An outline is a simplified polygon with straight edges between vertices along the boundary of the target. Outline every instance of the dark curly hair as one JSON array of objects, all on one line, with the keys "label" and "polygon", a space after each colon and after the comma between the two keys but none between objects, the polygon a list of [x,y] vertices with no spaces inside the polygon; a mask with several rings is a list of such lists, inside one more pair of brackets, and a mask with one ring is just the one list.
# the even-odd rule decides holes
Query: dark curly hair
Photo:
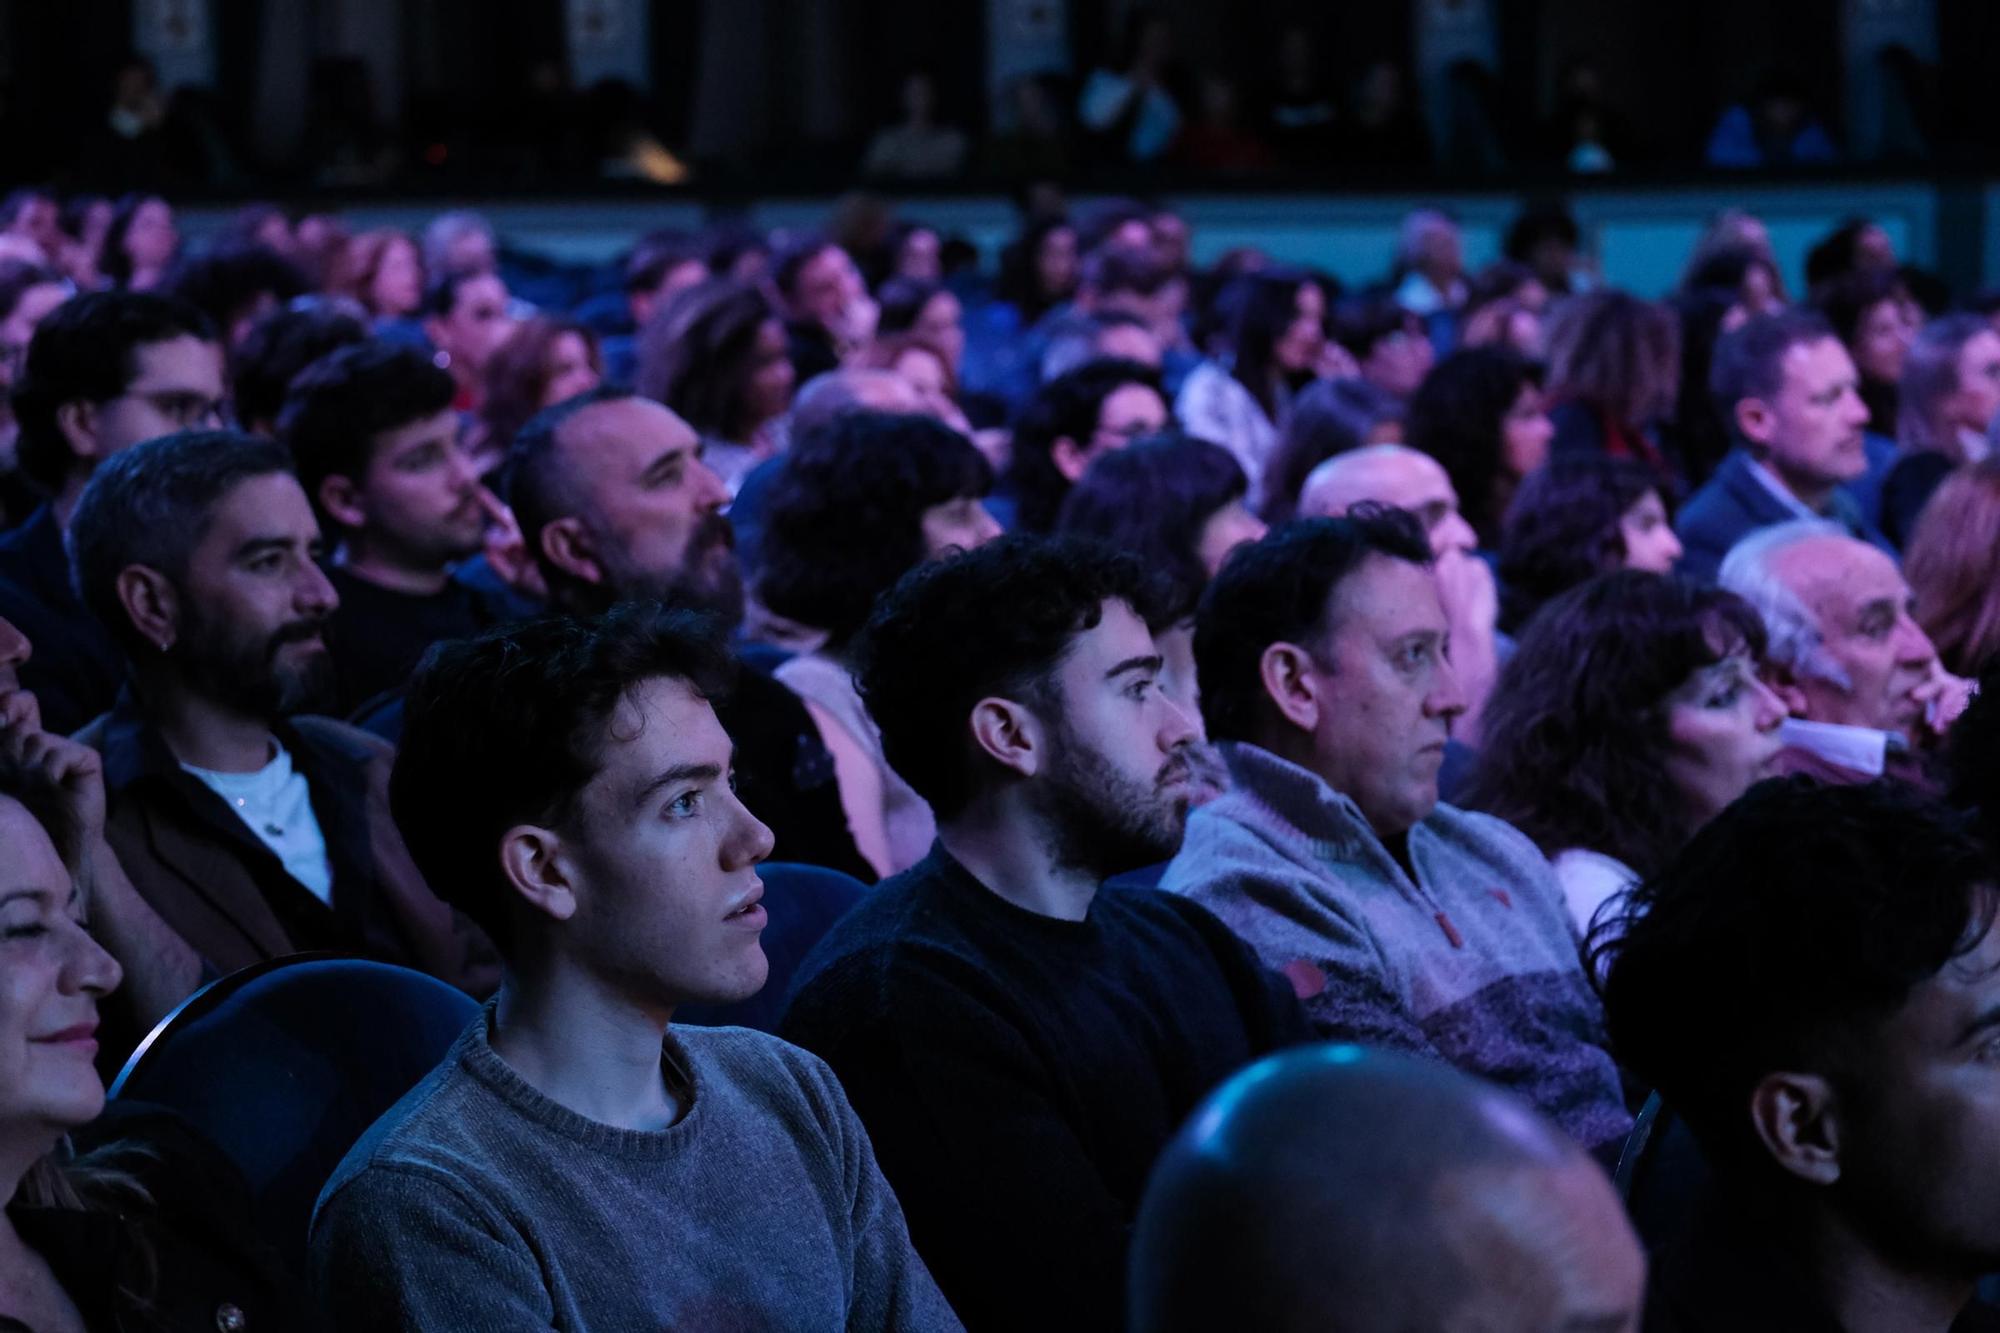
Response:
[{"label": "dark curly hair", "polygon": [[308,290],[307,278],[297,266],[267,246],[255,242],[224,241],[175,265],[162,282],[161,292],[197,307],[212,321],[226,341],[236,323],[258,312],[257,307],[268,300],[284,304]]},{"label": "dark curly hair", "polygon": [[681,416],[702,436],[745,443],[760,422],[749,419],[748,387],[755,370],[754,352],[760,331],[779,314],[756,286],[731,278],[709,278],[681,292],[650,321],[640,335],[635,389],[640,395],[661,402]]},{"label": "dark curly hair", "polygon": [[1175,429],[1144,438],[1123,449],[1106,453],[1095,459],[1064,501],[1056,531],[1065,535],[1094,538],[1136,556],[1162,579],[1166,628],[1191,616],[1209,577],[1198,550],[1207,520],[1232,502],[1243,500],[1247,489],[1246,475],[1228,450]]},{"label": "dark curly hair", "polygon": [[759,598],[774,612],[828,631],[837,650],[864,624],[877,598],[926,556],[921,522],[924,510],[963,497],[983,497],[991,488],[991,468],[966,438],[931,417],[874,412],[845,413],[793,446],[769,494],[760,551]]},{"label": "dark curly hair", "polygon": [[1405,425],[1405,443],[1435,459],[1445,470],[1482,545],[1490,547],[1497,538],[1514,480],[1506,472],[1503,441],[1504,420],[1526,386],[1541,387],[1541,368],[1511,349],[1490,345],[1459,350],[1444,358],[1430,371],[1411,398]]},{"label": "dark curly hair", "polygon": [[230,377],[237,420],[247,429],[272,433],[292,382],[307,366],[340,348],[368,341],[370,335],[361,318],[338,303],[321,303],[307,309],[274,309],[256,321],[229,355]]},{"label": "dark curly hair", "polygon": [[1374,555],[1429,567],[1433,558],[1427,535],[1413,514],[1397,509],[1363,503],[1341,518],[1297,520],[1267,534],[1262,540],[1237,547],[1204,592],[1198,608],[1193,646],[1206,731],[1212,740],[1256,741],[1265,695],[1260,664],[1265,648],[1276,642],[1306,643],[1332,629],[1327,619],[1332,592]]},{"label": "dark curly hair", "polygon": [[1536,617],[1503,670],[1483,713],[1483,743],[1463,805],[1495,814],[1525,832],[1549,857],[1578,846],[1615,857],[1643,876],[1660,868],[1694,831],[1693,815],[1676,799],[1664,772],[1668,744],[1666,699],[1694,673],[1740,652],[1759,660],[1766,648],[1765,630],[1755,610],[1733,593],[1665,575],[1621,570],[1595,579],[1556,598]]},{"label": "dark curly hair", "polygon": [[1161,391],[1159,372],[1135,361],[1107,359],[1092,361],[1043,384],[1022,411],[1014,427],[1007,481],[1017,506],[1015,527],[1028,532],[1049,532],[1054,526],[1070,484],[1058,469],[1051,453],[1057,439],[1068,438],[1087,449],[1096,431],[1105,400],[1120,387],[1135,383]]},{"label": "dark curly hair", "polygon": [[1944,757],[1947,799],[1976,818],[1991,848],[2000,853],[2000,667],[1992,667],[1981,676],[1978,693],[1964,713],[1951,725]]},{"label": "dark curly hair", "polygon": [[497,853],[502,834],[518,824],[560,825],[570,816],[576,796],[600,770],[609,717],[629,690],[648,679],[678,678],[711,703],[722,699],[736,671],[713,620],[650,602],[625,603],[595,617],[547,615],[494,628],[468,639],[443,642],[429,650],[412,681],[389,787],[391,813],[426,883],[487,933],[505,958],[518,962],[513,888],[503,878]]},{"label": "dark curly hair", "polygon": [[1663,493],[1660,479],[1652,469],[1635,461],[1594,454],[1557,455],[1519,486],[1501,529],[1496,570],[1501,587],[1500,629],[1517,635],[1547,601],[1597,575],[1622,568],[1627,555],[1620,518],[1648,493]]},{"label": "dark curly hair", "polygon": [[1047,682],[1073,637],[1099,624],[1105,602],[1122,601],[1150,624],[1158,618],[1153,585],[1139,561],[1090,541],[1017,534],[912,570],[882,598],[855,648],[855,681],[880,730],[887,761],[930,805],[941,822],[960,814],[981,783],[973,765],[967,720],[975,703],[989,696],[1009,696],[1045,710],[1055,707]]},{"label": "dark curly hair", "polygon": [[1895,1014],[1916,987],[1979,944],[1994,923],[1996,900],[1991,859],[1963,817],[1906,784],[1823,785],[1795,776],[1760,783],[1702,829],[1662,870],[1642,881],[1590,935],[1590,970],[1600,976],[1611,1047],[1622,1065],[1650,1084],[1685,1119],[1711,1161],[1723,1170],[1752,1168],[1765,1155],[1745,1113],[1751,1090],[1773,1070],[1794,1069],[1860,1076],[1845,1060],[1855,1032]]}]

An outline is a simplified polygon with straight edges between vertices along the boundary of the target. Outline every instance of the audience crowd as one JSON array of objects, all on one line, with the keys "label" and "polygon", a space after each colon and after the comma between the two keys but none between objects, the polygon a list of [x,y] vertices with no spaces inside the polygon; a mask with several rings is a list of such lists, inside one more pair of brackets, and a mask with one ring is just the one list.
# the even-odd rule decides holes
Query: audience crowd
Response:
[{"label": "audience crowd", "polygon": [[[1170,207],[1117,199],[1031,220],[990,278],[931,229],[641,236],[608,288],[558,302],[476,213],[355,236],[268,208],[192,248],[159,196],[122,200],[103,228],[27,188],[0,216],[0,1328],[1573,1329],[2000,1329],[1982,1295],[2000,1264],[2000,863],[2000,700],[1977,684],[2000,666],[2000,321],[1936,299],[1863,219],[1827,238],[1795,298],[1748,213],[1720,218],[1665,301],[1591,285],[1560,218],[1524,216],[1511,260],[1471,273],[1448,215],[1413,215],[1394,271],[1365,291],[1240,250],[1202,268]],[[282,978],[304,953],[392,964],[472,1016],[340,1141],[311,1218],[279,1222],[250,1179],[259,1144],[205,1138],[188,1114],[105,1086],[177,1055],[175,1037],[249,977]],[[1144,32],[1126,69],[1093,76],[1083,114],[1140,155],[1172,141],[1228,148],[1220,91],[1185,129]],[[910,124],[870,155],[884,169],[962,154],[910,87]],[[311,1096],[349,1104],[330,1055]],[[217,1088],[272,1071],[204,1069]]]}]

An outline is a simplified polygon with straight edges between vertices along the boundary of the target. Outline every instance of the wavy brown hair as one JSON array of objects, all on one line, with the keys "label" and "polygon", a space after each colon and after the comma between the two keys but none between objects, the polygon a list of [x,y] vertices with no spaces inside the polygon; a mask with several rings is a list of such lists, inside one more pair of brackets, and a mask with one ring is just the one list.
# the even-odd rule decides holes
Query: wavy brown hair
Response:
[{"label": "wavy brown hair", "polygon": [[1735,594],[1670,576],[1638,571],[1620,571],[1595,578],[1551,601],[1530,623],[1488,702],[1482,719],[1483,744],[1465,804],[1500,817],[1526,833],[1549,857],[1574,847],[1614,856],[1643,877],[1659,870],[1696,829],[1694,820],[1665,777],[1669,696],[1695,672],[1741,651],[1761,660],[1767,643],[1757,612]]},{"label": "wavy brown hair", "polygon": [[1904,556],[1904,571],[1916,599],[1915,618],[1931,639],[1945,665],[1957,675],[1976,677],[2000,662],[2000,456],[1952,472],[1939,486],[1920,513]]}]

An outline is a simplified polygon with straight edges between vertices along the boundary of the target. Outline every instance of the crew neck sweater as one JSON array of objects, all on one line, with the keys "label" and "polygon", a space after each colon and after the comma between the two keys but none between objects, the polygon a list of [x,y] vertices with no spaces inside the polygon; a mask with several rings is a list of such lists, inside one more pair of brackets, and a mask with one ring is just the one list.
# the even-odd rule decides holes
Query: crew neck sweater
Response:
[{"label": "crew neck sweater", "polygon": [[939,845],[915,867],[882,883],[830,932],[803,965],[780,1033],[826,1059],[841,1078],[907,1211],[912,1239],[969,1329],[1122,1329],[1126,1248],[1145,1182],[1158,1153],[1203,1096],[1242,1065],[1312,1034],[1293,994],[1209,911],[1153,889],[1100,888],[1081,922],[1046,917],[1001,899]]},{"label": "crew neck sweater", "polygon": [[490,1003],[435,1071],[381,1119],[347,1156],[322,1193],[311,1230],[312,1278],[319,1297],[341,1328],[453,1331],[476,1329],[636,1330],[952,1330],[960,1327],[910,1243],[898,1202],[880,1175],[867,1136],[825,1064],[767,1035],[737,1028],[672,1028],[663,1047],[663,1069],[685,1108],[678,1122],[661,1131],[635,1131],[594,1122],[539,1093],[489,1045]]}]

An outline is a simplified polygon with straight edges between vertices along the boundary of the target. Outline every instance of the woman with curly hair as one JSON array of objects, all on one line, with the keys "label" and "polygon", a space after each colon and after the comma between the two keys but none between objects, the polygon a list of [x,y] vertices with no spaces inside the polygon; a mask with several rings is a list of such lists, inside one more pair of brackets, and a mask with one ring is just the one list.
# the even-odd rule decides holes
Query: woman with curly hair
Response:
[{"label": "woman with curly hair", "polygon": [[834,758],[837,784],[856,846],[883,879],[910,866],[927,854],[936,831],[929,806],[885,762],[879,734],[853,683],[848,651],[879,597],[915,566],[958,549],[971,549],[999,535],[1001,529],[980,503],[992,485],[992,471],[979,451],[961,435],[930,417],[872,412],[848,413],[794,443],[768,501],[756,595],[770,612],[826,631],[825,646],[782,663],[773,674],[804,701]]},{"label": "woman with curly hair", "polygon": [[1601,906],[1633,881],[1658,871],[1688,838],[1770,770],[1780,751],[1779,728],[1787,707],[1759,678],[1766,632],[1754,608],[1730,592],[1630,569],[1603,576],[1556,598],[1532,623],[1485,706],[1482,747],[1464,804],[1511,822],[1551,858],[1581,939]]},{"label": "woman with curly hair", "polygon": [[1483,548],[1492,548],[1498,537],[1502,519],[1521,481],[1547,463],[1554,429],[1542,402],[1540,369],[1533,362],[1505,348],[1490,346],[1459,350],[1437,364],[1412,396],[1405,424],[1405,443],[1433,457],[1446,471]]},{"label": "woman with curly hair", "polygon": [[1625,569],[1671,573],[1683,550],[1672,528],[1658,477],[1648,467],[1631,461],[1588,454],[1557,458],[1522,482],[1502,526],[1496,572],[1501,588],[1500,630],[1518,635],[1536,611],[1553,598],[1599,574]]},{"label": "woman with curly hair", "polygon": [[636,391],[666,405],[685,419],[703,437],[703,461],[720,475],[732,496],[752,468],[778,450],[772,429],[789,409],[796,379],[778,311],[756,286],[732,278],[713,278],[679,293],[641,332]]}]

